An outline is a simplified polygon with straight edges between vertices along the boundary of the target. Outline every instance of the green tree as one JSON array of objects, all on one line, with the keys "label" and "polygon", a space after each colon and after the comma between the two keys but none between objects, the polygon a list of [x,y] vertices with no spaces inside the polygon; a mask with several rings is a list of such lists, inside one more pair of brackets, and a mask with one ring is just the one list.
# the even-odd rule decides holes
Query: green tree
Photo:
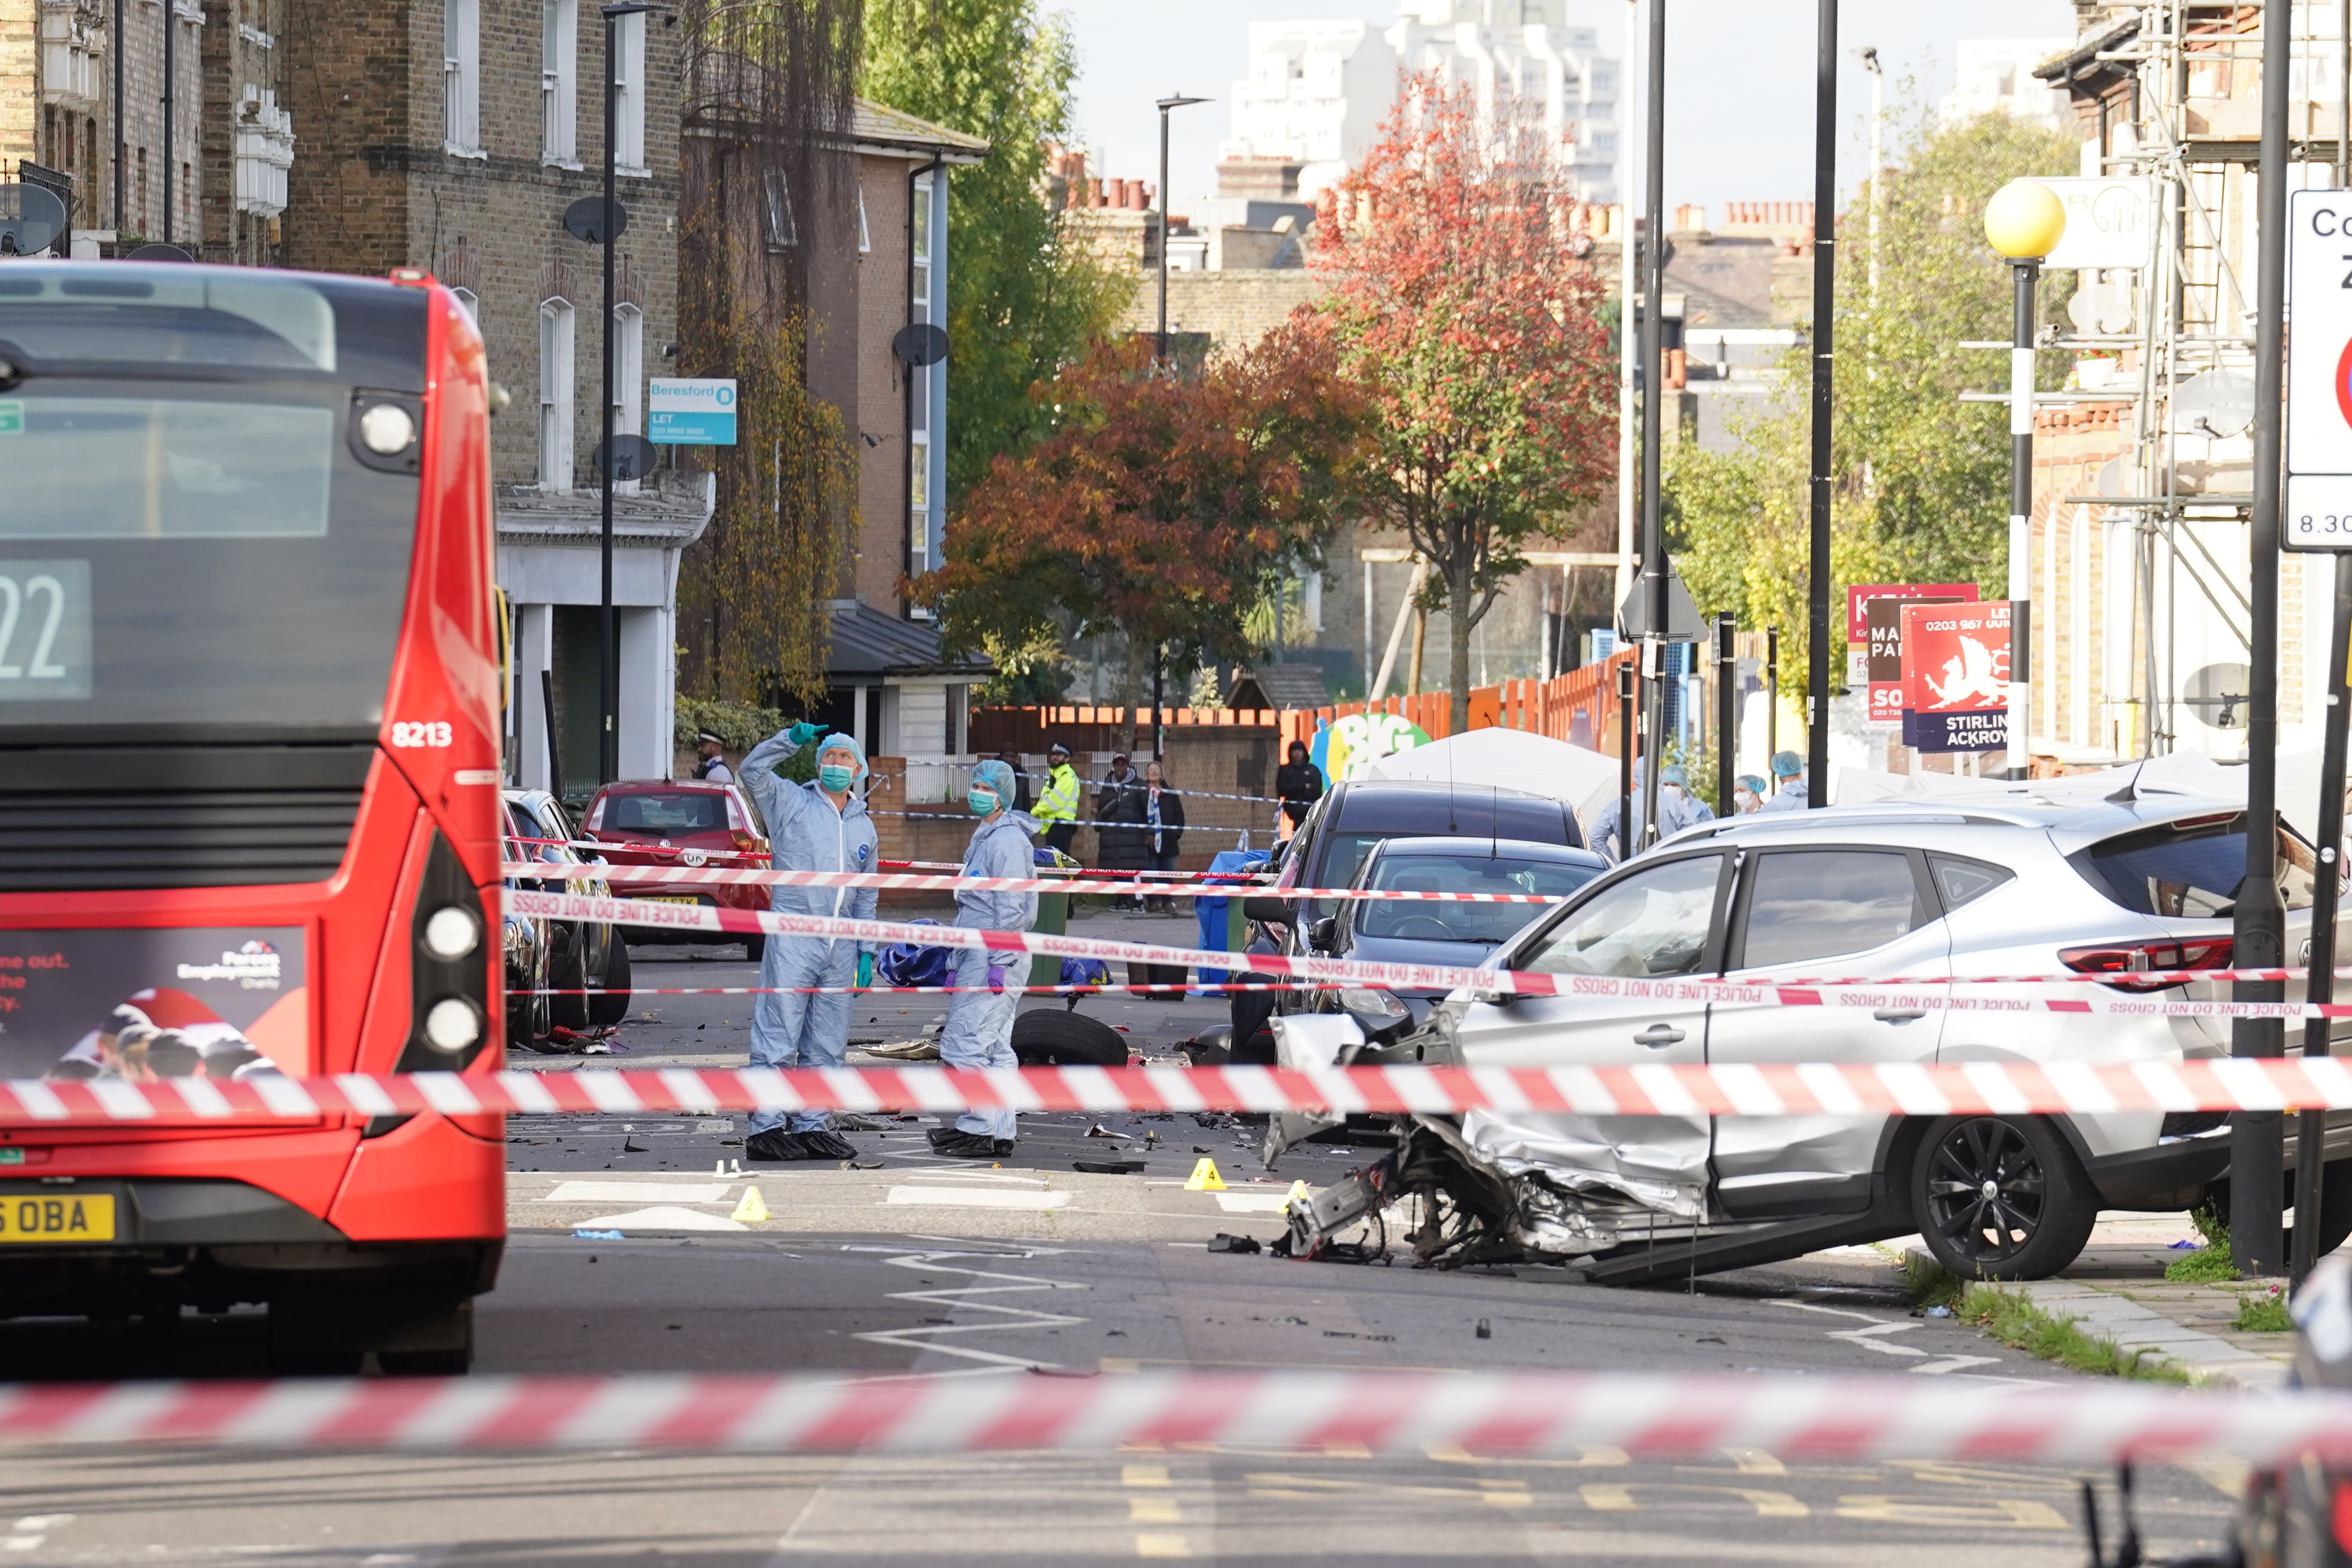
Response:
[{"label": "green tree", "polygon": [[1042,14],[1036,0],[867,0],[859,90],[869,99],[990,142],[991,153],[980,166],[959,169],[950,181],[948,281],[950,405],[947,463],[951,505],[985,476],[995,455],[1019,452],[1045,433],[1046,410],[1026,395],[1106,330],[1133,282],[1070,238],[1049,202],[1045,175],[1047,144],[1067,134],[1076,55],[1058,14]]},{"label": "green tree", "polygon": [[[1959,401],[1960,392],[2006,386],[2004,357],[1958,347],[1962,340],[2008,340],[2012,309],[2010,271],[1982,237],[1982,208],[1993,192],[2014,177],[2073,174],[2080,154],[2074,139],[1995,113],[1944,128],[1918,120],[1901,131],[1883,195],[1878,288],[1870,286],[1866,190],[1855,199],[1840,229],[1835,320],[1835,408],[1832,425],[1832,601],[1853,582],[1975,581],[1989,597],[2006,595],[2009,443],[2004,406]],[[1784,669],[1807,667],[1811,346],[1802,341],[1781,360],[1782,394],[1734,428],[1741,445],[1730,453],[1706,452],[1685,441],[1663,452],[1670,544],[1683,575],[1703,610],[1733,612],[1744,626],[1780,626]],[[2068,274],[2044,279],[2039,319],[2050,321],[2072,289]],[[2061,355],[2042,355],[2042,386],[2061,385],[2070,367]],[[1843,604],[1832,622],[1842,643]]]}]

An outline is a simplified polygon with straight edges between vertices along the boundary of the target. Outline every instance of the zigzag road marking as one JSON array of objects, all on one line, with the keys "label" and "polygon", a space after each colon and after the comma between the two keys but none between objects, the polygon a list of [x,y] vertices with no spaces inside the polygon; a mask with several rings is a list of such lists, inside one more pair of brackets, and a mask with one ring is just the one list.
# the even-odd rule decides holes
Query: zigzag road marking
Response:
[{"label": "zigzag road marking", "polygon": [[957,1266],[951,1259],[993,1257],[1021,1259],[1061,1255],[1066,1248],[1030,1247],[1016,1253],[976,1252],[966,1244],[929,1249],[910,1248],[888,1260],[892,1266],[924,1272],[962,1276],[975,1282],[968,1286],[890,1293],[886,1299],[993,1315],[999,1321],[928,1325],[856,1333],[856,1340],[943,1354],[1006,1369],[1055,1369],[1063,1363],[986,1350],[949,1341],[977,1334],[1013,1332],[1088,1322],[1086,1317],[1044,1311],[980,1298],[1039,1291],[1084,1290],[1086,1285],[1027,1275]]}]

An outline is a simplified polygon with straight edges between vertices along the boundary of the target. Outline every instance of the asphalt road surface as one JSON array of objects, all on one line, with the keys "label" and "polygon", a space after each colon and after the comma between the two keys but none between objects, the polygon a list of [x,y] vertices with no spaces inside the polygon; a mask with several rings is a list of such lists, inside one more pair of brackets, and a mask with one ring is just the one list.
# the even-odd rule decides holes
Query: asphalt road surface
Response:
[{"label": "asphalt road surface", "polygon": [[[1321,1184],[1377,1151],[1318,1144],[1258,1182],[1253,1127],[1125,1117],[1025,1119],[1020,1150],[1002,1165],[936,1160],[910,1121],[850,1134],[870,1169],[741,1164],[740,1119],[518,1119],[511,1129],[510,1245],[499,1289],[480,1304],[478,1367],[485,1372],[829,1371],[857,1379],[929,1373],[1014,1378],[1163,1366],[1772,1371],[2063,1380],[1954,1321],[1911,1317],[1890,1255],[1860,1247],[1664,1289],[1602,1289],[1559,1268],[1425,1272],[1400,1264],[1313,1264],[1209,1250],[1218,1233],[1272,1239],[1289,1180]],[[2084,1560],[2074,1474],[2000,1463],[1810,1466],[1740,1449],[1686,1465],[1637,1464],[1607,1447],[1539,1462],[1440,1451],[1412,1461],[1235,1445],[1071,1457],[783,1459],[593,1454],[491,1459],[162,1450],[12,1452],[0,1474],[0,1561],[17,1565],[239,1563],[299,1568],[640,1563],[733,1568],[831,1560],[879,1564],[1129,1561],[1932,1564],[2073,1565]],[[16,1376],[254,1375],[262,1368],[257,1314],[163,1323],[0,1323],[0,1362]],[[740,1061],[748,997],[643,996],[619,1040],[630,1066]],[[2240,1478],[2213,1467],[2143,1475],[2141,1516],[2159,1556],[2219,1540]],[[1148,1056],[1162,1056],[1221,1011],[1210,1003],[1087,1002]],[[751,984],[752,971],[725,950],[638,949],[641,986]],[[858,1005],[857,1037],[909,1038],[941,1010],[929,998]],[[1071,1165],[1108,1152],[1146,1161],[1140,1175],[1086,1175]],[[1199,1148],[1218,1163],[1225,1191],[1185,1191]],[[752,1187],[770,1217],[742,1217]]]}]

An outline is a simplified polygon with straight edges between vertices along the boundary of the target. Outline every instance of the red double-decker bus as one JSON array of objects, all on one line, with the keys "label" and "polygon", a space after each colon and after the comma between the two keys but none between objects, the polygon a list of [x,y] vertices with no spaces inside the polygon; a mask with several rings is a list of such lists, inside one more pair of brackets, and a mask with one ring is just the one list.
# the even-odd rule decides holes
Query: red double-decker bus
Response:
[{"label": "red double-decker bus", "polygon": [[[497,1068],[500,1045],[499,680],[487,423],[490,399],[480,338],[456,298],[419,272],[377,280],[196,265],[0,262],[0,1075],[123,1079]],[[472,1299],[494,1282],[505,1234],[499,1121],[420,1115],[268,1124],[0,1125],[0,1315],[165,1313],[266,1303],[272,1363],[281,1371],[355,1370],[369,1351],[387,1372],[463,1371],[472,1353]]]}]

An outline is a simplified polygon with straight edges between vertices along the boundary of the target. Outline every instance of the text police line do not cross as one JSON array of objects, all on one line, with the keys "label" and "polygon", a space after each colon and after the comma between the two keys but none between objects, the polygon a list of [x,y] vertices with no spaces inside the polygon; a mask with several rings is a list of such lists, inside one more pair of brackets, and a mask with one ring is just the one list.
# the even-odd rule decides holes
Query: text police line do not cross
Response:
[{"label": "text police line do not cross", "polygon": [[2327,190],[2289,192],[2288,341],[2285,371],[2286,504],[2280,542],[2290,551],[2352,551],[2352,192]]}]

